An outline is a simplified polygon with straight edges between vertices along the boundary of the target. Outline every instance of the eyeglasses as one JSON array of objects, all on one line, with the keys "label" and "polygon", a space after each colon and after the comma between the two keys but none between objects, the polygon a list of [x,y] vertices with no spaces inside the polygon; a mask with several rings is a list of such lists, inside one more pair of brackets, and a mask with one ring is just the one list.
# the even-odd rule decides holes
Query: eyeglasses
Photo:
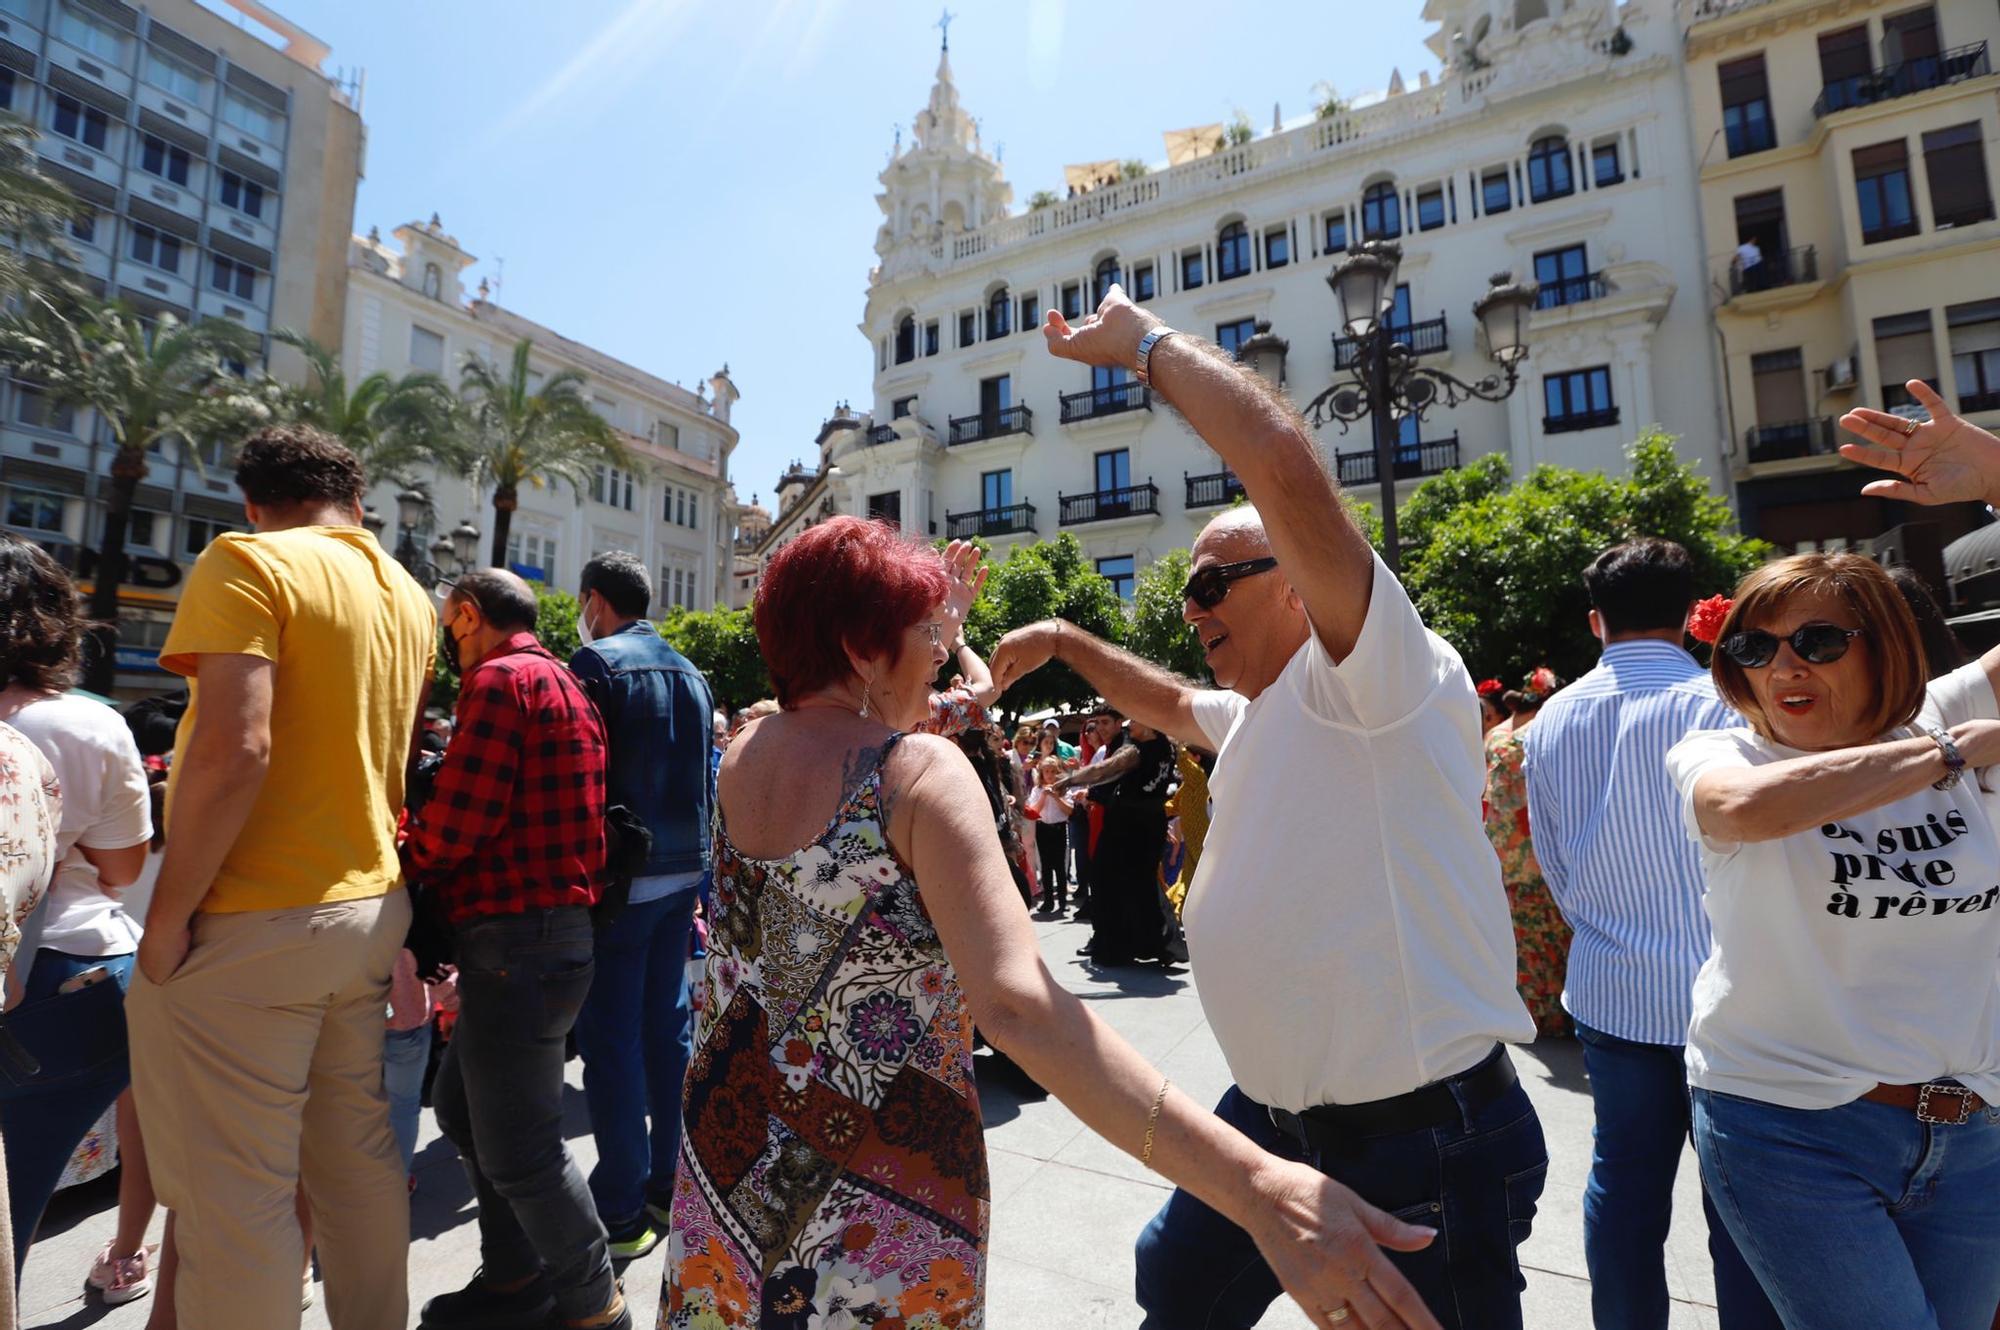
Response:
[{"label": "eyeglasses", "polygon": [[1780,641],[1789,642],[1794,652],[1804,661],[1814,664],[1827,664],[1837,661],[1847,653],[1853,638],[1864,635],[1865,630],[1844,628],[1830,623],[1817,622],[1805,624],[1783,639],[1765,630],[1746,630],[1731,634],[1718,644],[1720,650],[1745,669],[1762,669],[1774,660]]},{"label": "eyeglasses", "polygon": [[1266,556],[1234,563],[1210,565],[1194,573],[1183,587],[1183,599],[1192,601],[1202,609],[1213,609],[1228,597],[1233,583],[1241,579],[1275,569],[1279,561],[1274,557]]},{"label": "eyeglasses", "polygon": [[924,632],[933,648],[938,648],[944,645],[942,629],[935,621],[926,621],[917,626]]}]

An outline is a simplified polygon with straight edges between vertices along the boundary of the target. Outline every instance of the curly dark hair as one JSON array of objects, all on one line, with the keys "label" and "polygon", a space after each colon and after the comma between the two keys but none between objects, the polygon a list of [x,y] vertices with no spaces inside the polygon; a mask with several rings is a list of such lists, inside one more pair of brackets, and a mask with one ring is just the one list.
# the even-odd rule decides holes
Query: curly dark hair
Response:
[{"label": "curly dark hair", "polygon": [[247,501],[263,506],[303,503],[359,504],[368,484],[357,456],[336,437],[309,425],[291,424],[265,427],[248,436],[238,451],[235,478]]},{"label": "curly dark hair", "polygon": [[62,692],[75,685],[85,624],[71,580],[61,566],[37,544],[0,532],[0,686],[20,684],[37,691]]}]

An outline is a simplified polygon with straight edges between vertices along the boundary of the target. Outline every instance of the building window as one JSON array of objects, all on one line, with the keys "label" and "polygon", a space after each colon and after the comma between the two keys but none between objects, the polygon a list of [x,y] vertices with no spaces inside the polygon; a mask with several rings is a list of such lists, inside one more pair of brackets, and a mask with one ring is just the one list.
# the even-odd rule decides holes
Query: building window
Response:
[{"label": "building window", "polygon": [[557,556],[557,542],[554,536],[530,533],[512,532],[509,538],[506,553],[509,568],[528,580],[540,582],[544,585],[554,585],[556,578]]},{"label": "building window", "polygon": [[1509,171],[1505,166],[1486,170],[1482,175],[1481,184],[1482,197],[1481,204],[1483,214],[1492,215],[1506,212],[1512,207],[1512,185]]},{"label": "building window", "polygon": [[938,355],[940,347],[940,332],[938,320],[930,320],[925,324],[924,337],[925,342],[924,353],[927,357]]},{"label": "building window", "polygon": [[901,419],[911,415],[917,398],[914,394],[896,399],[891,403],[892,419]]},{"label": "building window", "polygon": [[1277,227],[1269,230],[1264,234],[1265,268],[1270,269],[1280,268],[1287,265],[1290,260],[1289,227]]},{"label": "building window", "polygon": [[1854,150],[1853,161],[1864,244],[1880,243],[1917,234],[1919,230],[1914,214],[1906,142],[1901,139]]},{"label": "building window", "polygon": [[958,344],[961,348],[973,345],[976,341],[977,319],[977,311],[967,310],[961,312],[958,317]]},{"label": "building window", "polygon": [[631,511],[634,506],[633,474],[612,466],[597,464],[593,475],[591,489],[591,499],[609,506]]},{"label": "building window", "polygon": [[1368,187],[1363,195],[1363,237],[1368,240],[1386,240],[1398,237],[1402,230],[1399,195],[1393,183],[1379,182]]},{"label": "building window", "polygon": [[1042,321],[1038,293],[1030,292],[1023,295],[1019,301],[1019,327],[1024,333],[1038,329]]},{"label": "building window", "polygon": [[901,527],[901,490],[876,493],[866,497],[866,517],[871,520],[883,521],[895,526]]},{"label": "building window", "polygon": [[108,116],[104,111],[92,106],[86,106],[74,98],[58,93],[53,96],[52,127],[55,133],[101,151],[105,149],[108,137]]},{"label": "building window", "polygon": [[1237,354],[1243,342],[1253,335],[1255,330],[1254,320],[1248,318],[1217,325],[1216,332],[1216,341],[1219,346],[1233,356]]},{"label": "building window", "polygon": [[1922,142],[1932,202],[1934,226],[1939,229],[1973,224],[1993,219],[1994,211],[1987,173],[1982,132],[1978,121],[1924,133]]},{"label": "building window", "polygon": [[1014,506],[1011,468],[982,472],[981,479],[982,510],[988,514]]},{"label": "building window", "polygon": [[1529,194],[1532,202],[1541,203],[1571,195],[1575,190],[1573,165],[1567,140],[1560,136],[1548,136],[1536,141],[1531,148],[1528,163]]},{"label": "building window", "polygon": [[896,327],[894,358],[897,364],[907,363],[915,358],[915,324],[912,316],[905,316]]},{"label": "building window", "polygon": [[1324,220],[1324,250],[1330,254],[1346,252],[1348,245],[1347,215],[1344,209],[1327,214]]},{"label": "building window", "polygon": [[17,382],[15,386],[16,401],[15,416],[20,423],[36,428],[73,435],[75,426],[73,406],[67,403],[52,403],[40,387]]},{"label": "building window", "polygon": [[244,132],[256,135],[272,143],[281,143],[284,139],[278,127],[278,117],[274,112],[259,104],[231,93],[224,93],[219,114],[224,123]]},{"label": "building window", "polygon": [[1592,150],[1592,182],[1594,187],[1601,188],[1621,183],[1624,178],[1622,173],[1619,146],[1616,140],[1597,143]]},{"label": "building window", "polygon": [[698,492],[688,490],[686,507],[687,525],[691,530],[700,530],[700,521],[698,513],[699,497]]},{"label": "building window", "polygon": [[96,214],[92,211],[71,216],[68,225],[68,231],[71,237],[83,243],[94,243]]},{"label": "building window", "polygon": [[8,493],[6,511],[6,522],[8,526],[26,530],[61,535],[66,501],[58,494],[11,487]]},{"label": "building window", "polygon": [[1132,297],[1136,303],[1153,299],[1157,293],[1157,282],[1155,266],[1149,262],[1135,265],[1132,275]]},{"label": "building window", "polygon": [[1093,307],[1101,304],[1111,287],[1122,283],[1122,272],[1116,256],[1103,258],[1095,268],[1093,283]]},{"label": "building window", "polygon": [[135,261],[178,276],[181,244],[180,238],[145,224],[133,223],[131,230],[130,255]]},{"label": "building window", "polygon": [[135,547],[149,551],[159,550],[157,538],[165,533],[165,529],[168,525],[163,515],[149,510],[134,507],[129,511],[125,543],[128,548]]},{"label": "building window", "polygon": [[1130,602],[1134,597],[1136,585],[1135,557],[1127,555],[1096,559],[1095,565],[1097,573],[1109,582],[1121,600]]},{"label": "building window", "polygon": [[220,171],[219,199],[222,204],[253,218],[262,218],[266,191],[260,183],[247,180],[233,172]]},{"label": "building window", "polygon": [[1441,186],[1433,186],[1419,192],[1416,203],[1417,225],[1420,232],[1442,228],[1446,222],[1446,212],[1444,192]]},{"label": "building window", "polygon": [[1011,408],[1011,376],[1003,374],[980,380],[980,413],[990,430],[997,429],[999,414]]},{"label": "building window", "polygon": [[1535,278],[1539,288],[1538,308],[1548,309],[1586,301],[1593,297],[1592,284],[1589,279],[1585,245],[1578,244],[1560,249],[1538,253],[1534,257]]},{"label": "building window", "polygon": [[212,255],[211,285],[214,289],[234,295],[243,300],[255,300],[256,270],[250,266],[218,255]]},{"label": "building window", "polygon": [[1868,23],[1863,22],[1840,30],[1818,34],[1817,44],[1823,86],[1820,104],[1829,112],[1862,104],[1874,98],[1868,86],[1872,81],[1874,72]]},{"label": "building window", "polygon": [[1947,307],[1946,314],[1955,385],[1959,398],[1959,410],[1966,413],[2000,410],[2000,299],[1991,299],[1969,304]]},{"label": "building window", "polygon": [[676,487],[668,487],[668,492],[672,495],[673,507],[671,521],[676,525],[687,526],[687,492]]},{"label": "building window", "polygon": [[1718,71],[1727,153],[1732,158],[1773,148],[1776,144],[1764,57],[1760,54],[1719,65]]},{"label": "building window", "polygon": [[189,516],[181,519],[182,533],[181,551],[184,557],[191,559],[199,556],[215,538],[222,534],[242,530],[240,526],[225,522]]},{"label": "building window", "polygon": [[1227,281],[1249,274],[1253,267],[1251,242],[1247,229],[1242,222],[1232,222],[1223,228],[1218,236],[1216,252],[1216,275],[1218,281]]},{"label": "building window", "polygon": [[1067,320],[1075,320],[1081,318],[1083,313],[1082,302],[1082,283],[1069,283],[1062,286],[1059,293],[1060,307],[1063,318]]},{"label": "building window", "polygon": [[150,174],[166,179],[175,184],[185,186],[189,180],[190,155],[186,149],[169,143],[155,135],[147,134],[142,138],[141,169]]},{"label": "building window", "polygon": [[1204,282],[1204,267],[1202,251],[1198,248],[1185,251],[1181,256],[1181,289],[1190,290],[1201,287]]},{"label": "building window", "polygon": [[680,451],[680,436],[678,427],[663,419],[655,418],[652,429],[652,440],[657,446],[673,451]]},{"label": "building window", "polygon": [[1129,449],[1118,449],[1095,453],[1096,488],[1100,494],[1128,489],[1131,483]]},{"label": "building window", "polygon": [[149,48],[146,54],[145,70],[147,79],[164,90],[186,101],[201,102],[204,96],[204,82],[201,73],[194,68],[155,49]]},{"label": "building window", "polygon": [[1884,406],[1889,409],[1916,404],[1904,385],[1913,380],[1922,380],[1937,386],[1937,363],[1931,316],[1927,309],[1873,319],[1872,324]]},{"label": "building window", "polygon": [[986,313],[986,337],[990,340],[1008,336],[1011,331],[1011,299],[1006,287],[1001,287],[989,297]]},{"label": "building window", "polygon": [[445,365],[445,340],[443,335],[417,325],[411,325],[409,361],[413,369],[442,375]]},{"label": "building window", "polygon": [[14,97],[16,77],[15,73],[10,67],[0,66],[0,108],[12,109],[14,105]]},{"label": "building window", "polygon": [[1597,428],[1617,424],[1619,416],[1612,399],[1609,368],[1602,366],[1544,376],[1545,409],[1544,431],[1549,434]]}]

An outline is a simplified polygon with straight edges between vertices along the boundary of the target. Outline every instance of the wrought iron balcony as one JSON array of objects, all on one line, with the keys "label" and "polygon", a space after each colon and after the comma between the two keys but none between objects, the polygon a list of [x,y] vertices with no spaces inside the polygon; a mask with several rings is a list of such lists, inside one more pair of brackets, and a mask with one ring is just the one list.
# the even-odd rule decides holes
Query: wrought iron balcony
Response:
[{"label": "wrought iron balcony", "polygon": [[1752,426],[1746,432],[1746,451],[1750,462],[1759,463],[1837,453],[1838,437],[1831,416],[1810,419]]},{"label": "wrought iron balcony", "polygon": [[1059,523],[1064,527],[1131,517],[1158,515],[1158,486],[1150,482],[1075,495],[1059,495],[1060,511]]},{"label": "wrought iron balcony", "polygon": [[894,442],[899,436],[896,430],[892,424],[882,424],[871,427],[866,437],[869,445],[879,445]]},{"label": "wrought iron balcony", "polygon": [[990,508],[962,513],[948,513],[946,520],[947,538],[957,540],[975,537],[994,537],[1033,533],[1036,529],[1036,511],[1033,504],[1026,502],[998,508]]},{"label": "wrought iron balcony", "polygon": [[1983,41],[1946,50],[1935,55],[1920,57],[1825,84],[1812,109],[1815,119],[1845,110],[1887,101],[1992,73],[1987,43]]},{"label": "wrought iron balcony", "polygon": [[1098,418],[1140,409],[1151,411],[1150,387],[1136,382],[1103,386],[1081,392],[1061,395],[1061,423],[1067,423]]},{"label": "wrought iron balcony", "polygon": [[[1455,434],[1448,438],[1398,446],[1393,452],[1393,477],[1397,480],[1431,476],[1459,466],[1460,438]],[[1336,453],[1336,470],[1340,485],[1348,488],[1377,484],[1379,475],[1376,456],[1373,449]]]},{"label": "wrought iron balcony", "polygon": [[[1448,318],[1442,314],[1436,319],[1391,326],[1391,340],[1408,345],[1416,356],[1439,354],[1448,350]],[[1336,332],[1333,336],[1336,370],[1352,369],[1358,361],[1357,345],[1354,338]]]},{"label": "wrought iron balcony", "polygon": [[1981,412],[2000,411],[2000,390],[1961,394],[1960,407],[1960,414],[1969,414]]},{"label": "wrought iron balcony", "polygon": [[967,416],[950,418],[948,444],[953,445],[967,444],[1018,433],[1031,433],[1032,413],[1026,405],[1017,405]]},{"label": "wrought iron balcony", "polygon": [[1186,496],[1185,507],[1191,509],[1219,506],[1230,503],[1245,493],[1242,481],[1230,471],[1197,476],[1185,475]]},{"label": "wrought iron balcony", "polygon": [[1745,269],[1733,255],[1727,263],[1729,289],[1731,297],[1818,281],[1816,248],[1809,245],[1763,255],[1760,262]]},{"label": "wrought iron balcony", "polygon": [[1604,298],[1608,291],[1602,271],[1578,277],[1540,283],[1536,308],[1548,309],[1583,303]]}]

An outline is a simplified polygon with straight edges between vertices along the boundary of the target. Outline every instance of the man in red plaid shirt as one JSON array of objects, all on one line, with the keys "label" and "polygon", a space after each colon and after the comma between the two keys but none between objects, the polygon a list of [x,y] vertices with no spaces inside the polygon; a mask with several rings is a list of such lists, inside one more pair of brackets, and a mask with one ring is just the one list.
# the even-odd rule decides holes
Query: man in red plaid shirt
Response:
[{"label": "man in red plaid shirt", "polygon": [[510,572],[485,569],[452,583],[441,617],[447,654],[463,675],[454,728],[430,800],[412,823],[403,856],[410,878],[431,887],[455,928],[461,1014],[436,1078],[433,1096],[440,1128],[458,1147],[478,1198],[483,1266],[464,1289],[432,1299],[424,1308],[421,1325],[429,1330],[549,1325],[552,1314],[567,1326],[630,1330],[633,1322],[613,1279],[604,1227],[561,1133],[565,1042],[588,990],[593,968],[592,906],[605,869],[605,737],[598,714],[574,677],[535,638],[536,601],[528,585]]}]

